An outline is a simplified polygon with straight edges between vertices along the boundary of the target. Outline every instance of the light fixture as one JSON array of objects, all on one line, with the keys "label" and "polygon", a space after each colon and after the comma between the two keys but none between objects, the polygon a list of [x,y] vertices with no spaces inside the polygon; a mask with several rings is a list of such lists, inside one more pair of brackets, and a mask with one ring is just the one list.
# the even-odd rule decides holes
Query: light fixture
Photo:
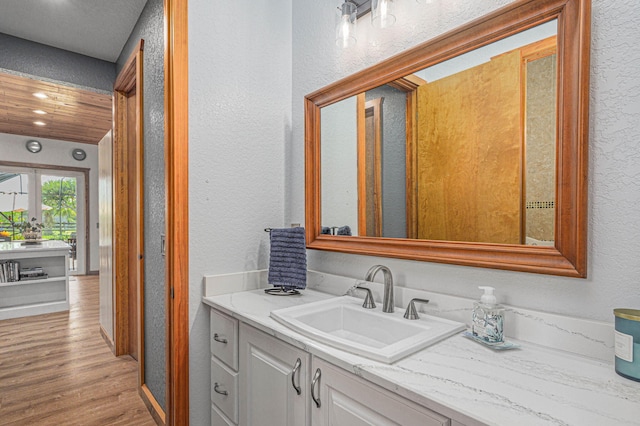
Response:
[{"label": "light fixture", "polygon": [[336,44],[340,47],[346,48],[355,45],[357,41],[356,34],[356,24],[357,8],[356,4],[350,1],[345,1],[338,9],[338,21],[336,27]]},{"label": "light fixture", "polygon": [[44,126],[47,124],[42,121],[35,121],[32,123],[38,126]]},{"label": "light fixture", "polygon": [[373,26],[379,28],[386,28],[391,26],[395,23],[396,19],[394,12],[394,0],[371,0],[371,18]]},{"label": "light fixture", "polygon": [[75,160],[79,161],[83,161],[86,157],[86,153],[83,149],[77,148],[72,150],[72,156]]},{"label": "light fixture", "polygon": [[40,99],[47,99],[48,97],[47,95],[41,92],[36,92],[38,93],[33,93],[33,97],[34,96]]},{"label": "light fixture", "polygon": [[42,110],[33,110],[33,112],[40,115],[44,115],[48,113]]},{"label": "light fixture", "polygon": [[26,149],[30,152],[33,153],[37,153],[42,150],[42,146],[40,142],[36,140],[28,140],[25,144]]}]

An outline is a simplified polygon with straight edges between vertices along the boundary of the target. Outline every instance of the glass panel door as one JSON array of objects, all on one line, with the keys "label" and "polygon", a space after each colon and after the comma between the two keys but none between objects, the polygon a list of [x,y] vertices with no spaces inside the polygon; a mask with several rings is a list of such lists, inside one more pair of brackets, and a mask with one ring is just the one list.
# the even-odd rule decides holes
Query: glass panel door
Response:
[{"label": "glass panel door", "polygon": [[12,170],[0,170],[0,241],[19,240],[23,238],[20,229],[13,225],[23,222],[27,222],[30,220],[29,203],[29,174],[17,172]]},{"label": "glass panel door", "polygon": [[77,202],[78,198],[77,193],[77,181],[76,177],[70,176],[59,176],[41,174],[40,185],[41,183],[41,201],[42,215],[44,226],[42,235],[44,239],[55,240],[60,240],[66,242],[71,246],[70,255],[70,270],[74,272],[77,268]]}]

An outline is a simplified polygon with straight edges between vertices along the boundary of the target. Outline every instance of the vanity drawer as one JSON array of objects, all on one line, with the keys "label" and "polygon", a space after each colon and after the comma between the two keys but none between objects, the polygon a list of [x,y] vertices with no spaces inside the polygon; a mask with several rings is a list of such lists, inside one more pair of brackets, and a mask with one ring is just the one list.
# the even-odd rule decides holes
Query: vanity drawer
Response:
[{"label": "vanity drawer", "polygon": [[211,359],[211,401],[216,407],[234,423],[238,423],[238,374],[232,371],[213,356]]},{"label": "vanity drawer", "polygon": [[211,426],[236,426],[235,423],[231,422],[225,415],[221,413],[219,409],[213,404],[211,406]]},{"label": "vanity drawer", "polygon": [[238,320],[233,318],[214,309],[210,309],[210,327],[211,353],[217,358],[236,371],[238,370]]}]

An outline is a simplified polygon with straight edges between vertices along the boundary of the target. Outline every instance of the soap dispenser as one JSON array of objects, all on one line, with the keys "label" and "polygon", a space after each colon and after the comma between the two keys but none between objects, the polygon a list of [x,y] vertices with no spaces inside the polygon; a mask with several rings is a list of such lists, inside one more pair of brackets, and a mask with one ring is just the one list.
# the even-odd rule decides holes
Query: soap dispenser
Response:
[{"label": "soap dispenser", "polygon": [[478,287],[484,292],[479,301],[474,303],[472,318],[472,334],[476,337],[483,340],[488,343],[500,343],[504,341],[503,331],[504,309],[498,304],[495,296],[493,287],[485,286]]}]

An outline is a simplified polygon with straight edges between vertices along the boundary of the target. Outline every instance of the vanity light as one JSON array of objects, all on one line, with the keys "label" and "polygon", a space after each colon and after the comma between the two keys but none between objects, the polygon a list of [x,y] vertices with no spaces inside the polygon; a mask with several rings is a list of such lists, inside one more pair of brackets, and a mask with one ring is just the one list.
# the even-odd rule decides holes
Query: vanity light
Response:
[{"label": "vanity light", "polygon": [[396,19],[394,12],[394,0],[371,0],[371,17],[372,25],[377,28],[386,28],[391,26],[395,23]]},{"label": "vanity light", "polygon": [[353,46],[357,43],[356,32],[356,24],[357,8],[356,4],[346,0],[338,9],[338,21],[336,27],[336,44],[340,47],[346,48]]},{"label": "vanity light", "polygon": [[37,92],[32,95],[40,99],[47,99],[48,97],[47,95],[41,92]]},{"label": "vanity light", "polygon": [[44,126],[47,124],[41,121],[36,121],[32,123],[38,126]]},{"label": "vanity light", "polygon": [[47,114],[45,111],[41,110],[33,110],[33,112],[40,115],[43,115]]}]

